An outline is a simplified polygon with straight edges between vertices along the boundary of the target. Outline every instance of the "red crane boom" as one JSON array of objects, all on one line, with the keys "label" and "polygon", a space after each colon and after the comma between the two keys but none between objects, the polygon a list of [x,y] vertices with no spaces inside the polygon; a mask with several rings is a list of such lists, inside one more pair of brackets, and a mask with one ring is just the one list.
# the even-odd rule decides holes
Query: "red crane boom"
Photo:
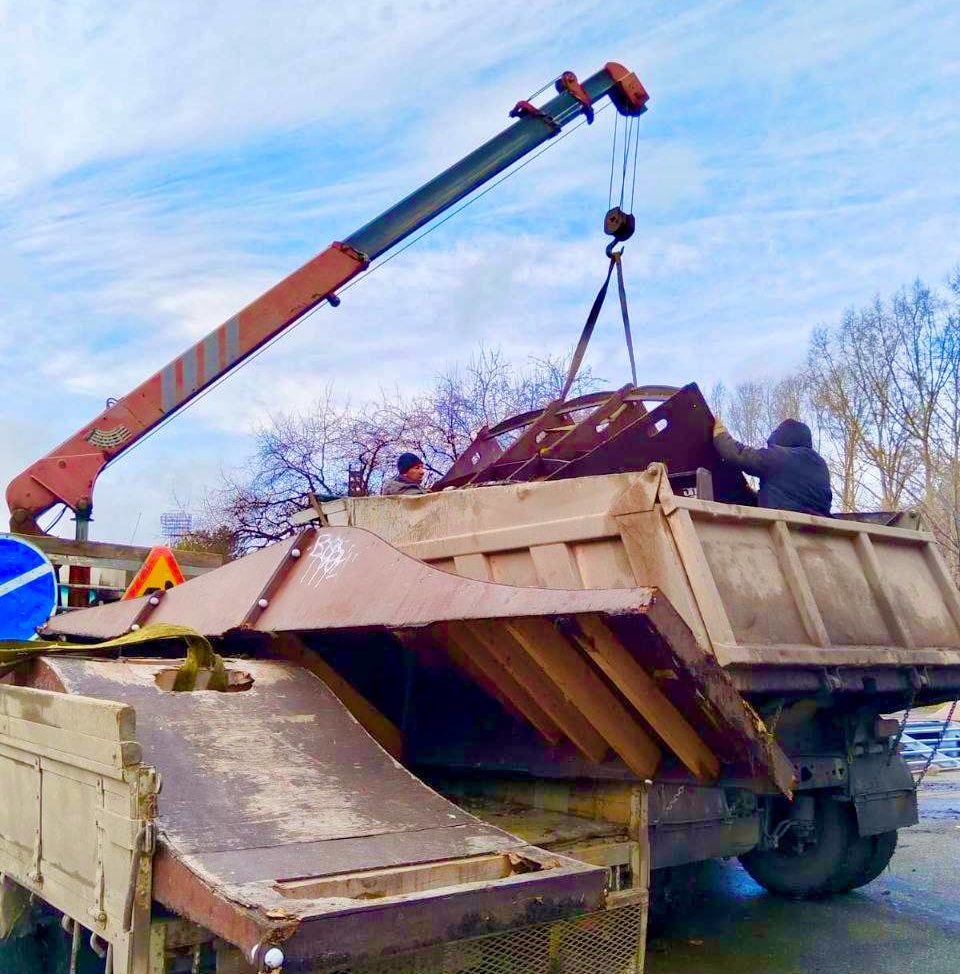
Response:
[{"label": "red crane boom", "polygon": [[342,242],[336,242],[274,286],[122,398],[112,403],[96,418],[22,472],[9,484],[6,493],[12,531],[25,534],[43,534],[37,519],[57,504],[65,504],[77,514],[78,525],[91,517],[95,483],[104,467],[179,409],[322,301],[339,304],[334,292],[366,268],[370,262],[554,135],[580,114],[592,120],[594,103],[608,95],[621,114],[640,115],[649,97],[637,77],[621,65],[611,62],[581,84],[572,72],[566,72],[556,81],[557,95],[540,108],[521,100],[510,114],[518,121]]}]

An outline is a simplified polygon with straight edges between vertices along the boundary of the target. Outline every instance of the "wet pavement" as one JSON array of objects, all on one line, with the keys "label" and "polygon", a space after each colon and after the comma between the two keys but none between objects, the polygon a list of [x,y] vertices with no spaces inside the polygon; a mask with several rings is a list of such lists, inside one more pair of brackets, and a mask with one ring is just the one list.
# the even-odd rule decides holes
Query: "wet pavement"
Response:
[{"label": "wet pavement", "polygon": [[960,969],[960,773],[952,772],[931,777],[921,786],[921,823],[900,832],[900,843],[889,868],[876,881],[853,893],[822,902],[789,902],[773,897],[757,886],[735,861],[708,864],[701,876],[695,906],[668,917],[649,942],[646,974],[850,974],[956,974]]}]

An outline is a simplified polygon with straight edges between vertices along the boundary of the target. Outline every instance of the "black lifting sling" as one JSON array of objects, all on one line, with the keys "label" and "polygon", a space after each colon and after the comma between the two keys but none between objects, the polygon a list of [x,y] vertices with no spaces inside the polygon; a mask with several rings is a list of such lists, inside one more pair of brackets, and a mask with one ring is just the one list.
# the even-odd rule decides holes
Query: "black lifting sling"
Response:
[{"label": "black lifting sling", "polygon": [[614,250],[616,243],[626,241],[634,232],[634,217],[616,207],[608,212],[605,222],[605,231],[615,238],[606,248],[609,264],[605,279],[594,300],[569,366],[559,401],[565,401],[576,378],[605,300],[611,277],[616,267],[620,307],[633,385],[637,385],[637,377],[630,322],[621,261],[623,249]]}]

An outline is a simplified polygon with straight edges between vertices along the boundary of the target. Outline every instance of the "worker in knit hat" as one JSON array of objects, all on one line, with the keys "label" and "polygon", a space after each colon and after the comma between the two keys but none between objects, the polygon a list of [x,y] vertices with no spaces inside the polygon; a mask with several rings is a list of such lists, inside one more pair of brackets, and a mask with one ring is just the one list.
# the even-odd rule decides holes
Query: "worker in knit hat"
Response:
[{"label": "worker in knit hat", "polygon": [[397,475],[384,482],[381,493],[388,496],[400,495],[421,494],[427,493],[422,484],[425,474],[423,459],[412,453],[404,452],[397,458]]}]

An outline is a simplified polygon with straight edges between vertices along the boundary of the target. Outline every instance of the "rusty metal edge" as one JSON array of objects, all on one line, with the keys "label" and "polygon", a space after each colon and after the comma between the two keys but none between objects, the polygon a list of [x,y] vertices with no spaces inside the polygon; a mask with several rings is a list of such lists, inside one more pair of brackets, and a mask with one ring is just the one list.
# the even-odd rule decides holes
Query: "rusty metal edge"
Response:
[{"label": "rusty metal edge", "polygon": [[315,525],[309,525],[300,531],[288,546],[287,556],[280,561],[241,621],[240,628],[255,628],[255,623],[268,606],[270,601],[277,592],[281,590],[288,575],[302,554],[303,546],[308,537],[316,533],[317,529]]},{"label": "rusty metal edge", "polygon": [[796,782],[793,763],[775,740],[760,716],[739,692],[733,680],[712,656],[704,652],[697,642],[692,632],[674,608],[666,599],[657,598],[646,610],[646,622],[657,636],[663,639],[703,688],[706,698],[749,745],[752,759],[757,762],[784,794],[791,795]]},{"label": "rusty metal edge", "polygon": [[606,870],[532,847],[522,847],[513,851],[545,864],[550,873],[523,874],[468,889],[450,887],[380,902],[365,903],[328,913],[273,919],[229,899],[209,884],[171,850],[161,845],[154,860],[153,896],[163,907],[205,928],[249,954],[260,945],[281,944],[289,970],[365,962],[451,940],[507,931],[529,924],[569,918],[603,909],[606,904]]},{"label": "rusty metal edge", "polygon": [[523,874],[477,888],[459,890],[451,886],[390,903],[374,902],[324,917],[304,917],[283,950],[293,969],[307,969],[307,965],[334,966],[362,963],[445,942],[503,932],[536,923],[566,919],[603,909],[606,905],[607,870],[527,847],[516,851],[525,854],[534,853],[571,864],[552,869],[549,875],[537,874],[537,880],[530,883],[530,874]]},{"label": "rusty metal edge", "polygon": [[202,926],[216,935],[241,948],[248,957],[253,948],[264,942],[279,943],[288,939],[296,930],[297,922],[291,918],[283,922],[272,921],[222,895],[161,842],[158,846],[153,865],[153,899],[176,914]]}]

